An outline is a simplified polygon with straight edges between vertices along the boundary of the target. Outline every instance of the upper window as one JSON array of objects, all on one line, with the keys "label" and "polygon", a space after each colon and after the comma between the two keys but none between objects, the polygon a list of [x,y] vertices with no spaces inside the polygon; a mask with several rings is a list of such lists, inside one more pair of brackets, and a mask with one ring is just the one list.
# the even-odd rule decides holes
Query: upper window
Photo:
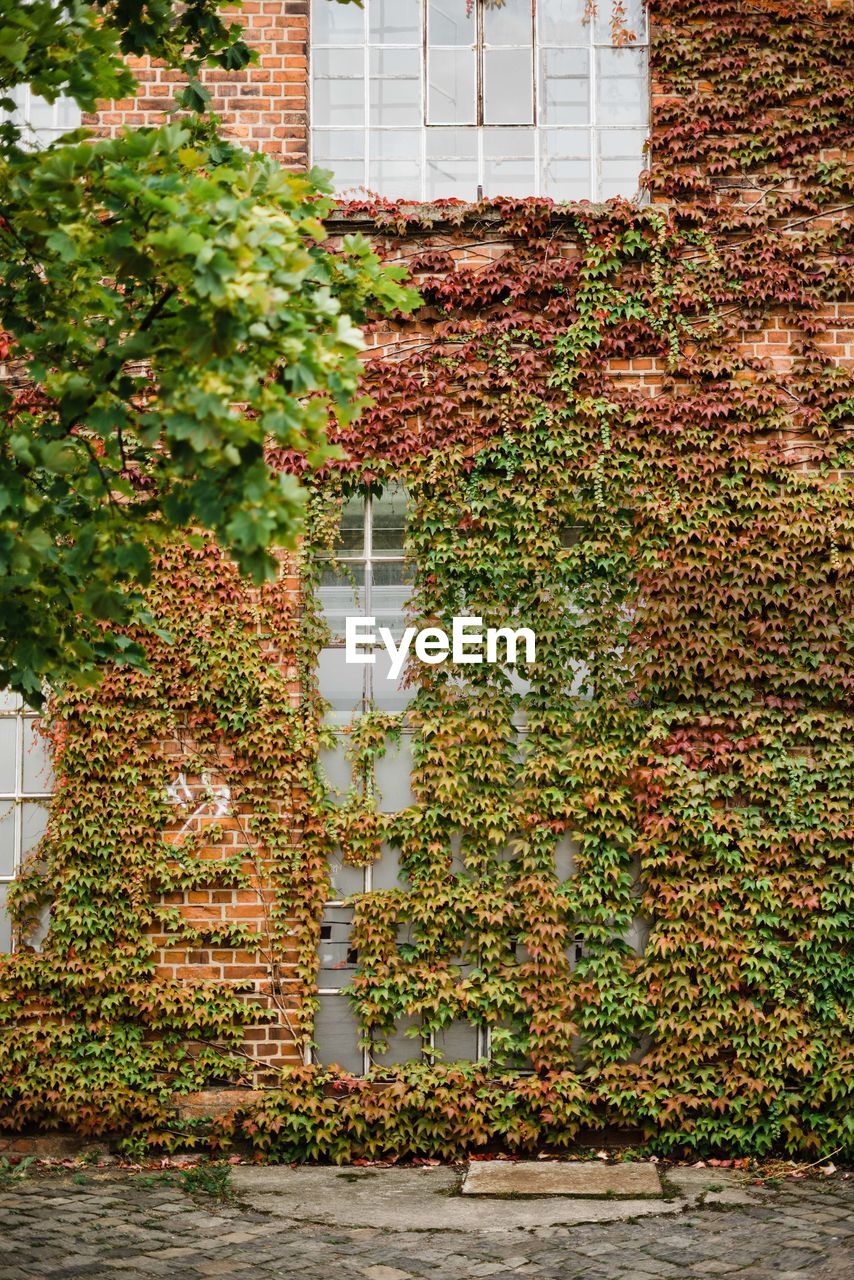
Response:
[{"label": "upper window", "polygon": [[25,706],[18,695],[3,690],[0,694],[0,952],[10,951],[12,940],[11,922],[5,908],[9,883],[15,878],[28,855],[37,847],[45,828],[53,780],[47,743],[39,733],[37,715]]},{"label": "upper window", "polygon": [[327,0],[312,0],[312,162],[333,171],[338,192],[369,190],[386,197],[420,199],[545,195],[559,200],[600,199],[637,193],[648,123],[647,55],[643,1],[628,0],[626,26],[636,39],[612,30],[612,0],[601,0],[595,17],[586,16],[585,0],[391,0],[365,0],[364,7]]}]

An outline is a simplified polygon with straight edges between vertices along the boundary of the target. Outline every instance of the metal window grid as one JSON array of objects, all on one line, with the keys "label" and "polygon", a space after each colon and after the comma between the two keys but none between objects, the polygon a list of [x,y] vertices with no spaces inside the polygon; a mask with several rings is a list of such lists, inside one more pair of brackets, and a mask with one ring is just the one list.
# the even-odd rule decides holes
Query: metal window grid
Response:
[{"label": "metal window grid", "polygon": [[[420,189],[418,199],[428,201],[427,142],[432,129],[457,129],[474,133],[476,145],[477,197],[507,193],[486,190],[484,140],[486,129],[533,131],[533,190],[524,194],[535,196],[555,194],[545,189],[543,147],[545,130],[551,128],[567,134],[586,136],[589,148],[589,188],[586,199],[603,200],[603,186],[601,145],[602,135],[627,130],[647,130],[649,125],[648,44],[644,13],[638,40],[629,47],[644,52],[644,110],[641,117],[630,123],[609,124],[599,118],[597,102],[599,79],[598,52],[618,47],[599,37],[595,19],[584,23],[587,39],[584,43],[559,43],[542,39],[539,15],[546,3],[557,3],[561,0],[531,0],[533,33],[532,68],[533,119],[530,123],[491,125],[483,124],[483,63],[486,46],[483,36],[484,0],[475,0],[476,14],[477,122],[433,124],[427,117],[429,48],[447,49],[451,46],[429,46],[428,0],[421,0],[420,78],[421,122],[419,133]],[[365,0],[362,16],[363,38],[359,44],[309,42],[309,116],[312,163],[317,140],[323,135],[344,128],[362,132],[362,188],[393,198],[400,192],[378,189],[371,182],[371,131],[396,135],[402,131],[399,123],[372,124],[370,118],[370,56],[372,50],[411,50],[420,46],[409,43],[371,40],[369,19],[371,0]],[[316,99],[315,57],[316,53],[362,48],[363,52],[362,72],[364,123],[360,125],[325,124],[319,120]],[[544,116],[544,106],[540,83],[543,54],[548,50],[580,49],[587,52],[588,74],[588,124],[573,125],[549,125]],[[637,180],[633,189],[620,193],[628,197],[638,196]],[[493,47],[527,49],[527,45]],[[638,177],[644,163],[638,156]],[[313,0],[314,5],[327,0]]]}]

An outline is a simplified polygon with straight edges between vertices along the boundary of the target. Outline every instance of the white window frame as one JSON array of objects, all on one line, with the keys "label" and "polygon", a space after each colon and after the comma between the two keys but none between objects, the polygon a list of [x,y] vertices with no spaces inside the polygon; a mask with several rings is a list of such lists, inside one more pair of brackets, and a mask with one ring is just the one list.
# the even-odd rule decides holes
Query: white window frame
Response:
[{"label": "white window frame", "polygon": [[[3,889],[3,899],[0,903],[0,928],[3,932],[9,927],[6,922],[5,887],[14,882],[20,871],[23,860],[23,811],[25,803],[40,803],[47,807],[52,799],[52,790],[27,789],[24,785],[25,734],[27,724],[34,725],[39,719],[39,714],[25,705],[19,696],[8,692],[0,692],[0,720],[15,723],[14,785],[12,790],[0,791],[0,817],[7,817],[10,807],[13,815],[13,850],[11,874],[0,869],[0,885]],[[0,944],[0,955],[7,949]]]},{"label": "white window frame", "polygon": [[[42,149],[66,133],[81,127],[82,113],[75,99],[60,96],[53,104],[48,104],[44,98],[33,93],[29,85],[20,85],[9,91],[8,96],[16,101],[16,109],[7,116],[21,131],[21,145],[26,148],[36,150]],[[51,124],[32,125],[32,117],[35,106],[49,109],[51,113]]]},{"label": "white window frame", "polygon": [[[427,143],[431,129],[474,131],[476,142],[477,190],[461,198],[481,199],[486,188],[484,142],[487,130],[533,131],[533,189],[524,193],[533,197],[545,195],[543,143],[548,129],[574,135],[586,135],[589,151],[589,181],[587,194],[573,199],[605,200],[601,147],[602,135],[629,130],[648,133],[650,123],[648,57],[648,27],[645,9],[642,9],[643,26],[638,32],[638,39],[626,48],[645,51],[646,59],[644,82],[647,107],[642,120],[609,125],[598,118],[599,51],[619,49],[610,39],[602,39],[600,22],[595,19],[586,22],[587,41],[582,44],[560,44],[541,39],[536,0],[532,2],[533,43],[532,56],[532,85],[533,119],[531,124],[439,124],[428,121],[428,0],[421,0],[420,80],[421,124],[404,127],[420,134],[420,195],[411,199],[423,202],[439,197],[428,196]],[[371,0],[364,0],[362,45],[314,43],[309,19],[309,145],[311,162],[323,167],[330,162],[315,159],[316,144],[321,134],[347,129],[359,130],[363,138],[362,184],[337,189],[350,193],[371,191],[371,131],[395,134],[404,126],[370,124],[370,50],[412,50],[412,43],[370,42],[369,11]],[[364,122],[359,126],[317,123],[314,64],[316,52],[362,48],[363,56]],[[540,84],[542,52],[553,49],[586,49],[588,58],[588,121],[587,125],[548,124]],[[483,121],[483,0],[475,0],[477,17],[476,84],[476,120]],[[377,193],[392,200],[400,195],[392,190],[382,190]],[[623,193],[626,198],[642,198],[639,189]],[[638,177],[648,162],[639,157]],[[334,4],[336,0],[312,0],[316,3]],[[509,194],[497,189],[487,195]],[[616,160],[634,158],[614,156]],[[496,46],[524,48],[528,46]]]}]

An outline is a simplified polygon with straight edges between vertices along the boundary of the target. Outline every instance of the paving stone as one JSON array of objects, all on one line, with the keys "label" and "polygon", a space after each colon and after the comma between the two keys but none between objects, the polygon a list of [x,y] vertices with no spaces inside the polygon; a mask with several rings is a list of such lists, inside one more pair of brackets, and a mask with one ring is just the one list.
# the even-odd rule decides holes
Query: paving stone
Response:
[{"label": "paving stone", "polygon": [[582,1197],[623,1196],[629,1198],[661,1195],[661,1188],[655,1165],[637,1162],[610,1165],[597,1161],[560,1162],[510,1161],[490,1161],[471,1162],[462,1187],[462,1193],[468,1195],[548,1195]]}]

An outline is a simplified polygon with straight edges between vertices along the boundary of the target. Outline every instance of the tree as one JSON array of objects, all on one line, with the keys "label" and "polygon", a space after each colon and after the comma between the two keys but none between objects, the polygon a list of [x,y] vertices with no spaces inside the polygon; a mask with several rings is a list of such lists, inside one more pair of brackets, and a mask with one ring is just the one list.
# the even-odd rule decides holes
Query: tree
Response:
[{"label": "tree", "polygon": [[107,659],[144,666],[144,647],[127,632],[152,623],[143,603],[155,548],[188,526],[208,529],[256,582],[276,573],[275,548],[294,545],[304,492],[295,476],[281,474],[268,461],[268,445],[300,452],[310,469],[330,456],[325,433],[330,414],[345,422],[356,412],[361,335],[355,325],[371,310],[412,309],[417,296],[401,284],[402,270],[382,264],[362,237],[348,236],[337,254],[324,247],[323,219],[333,207],[323,176],[288,174],[269,156],[251,154],[226,142],[204,110],[206,95],[197,78],[203,64],[239,69],[252,58],[238,27],[221,19],[221,0],[148,0],[10,0],[0,19],[0,107],[11,111],[10,90],[25,83],[49,101],[69,95],[85,110],[136,91],[125,57],[147,53],[186,75],[173,118],[161,127],[125,131],[116,139],[94,140],[81,130],[37,151],[8,118],[0,127],[0,351],[10,375],[0,386],[0,681],[38,702],[44,682],[90,682]]}]

